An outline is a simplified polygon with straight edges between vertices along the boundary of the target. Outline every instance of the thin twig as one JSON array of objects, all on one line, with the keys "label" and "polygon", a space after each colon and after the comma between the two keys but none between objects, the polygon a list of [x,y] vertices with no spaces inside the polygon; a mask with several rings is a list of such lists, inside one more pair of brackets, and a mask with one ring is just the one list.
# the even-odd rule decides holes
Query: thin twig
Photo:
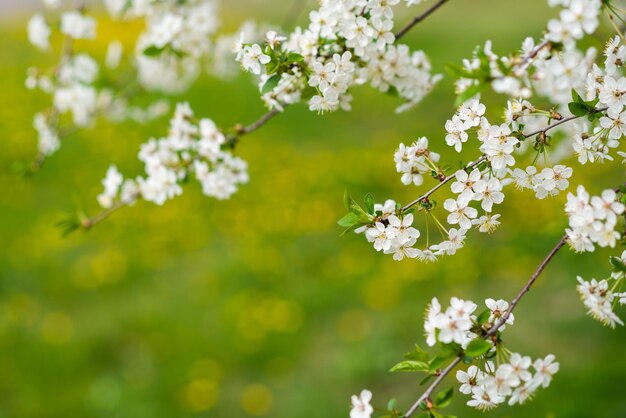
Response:
[{"label": "thin twig", "polygon": [[486,338],[493,336],[506,322],[521,299],[530,289],[535,282],[555,255],[566,243],[568,236],[564,235],[544,259],[524,286],[510,303],[509,307],[505,314],[500,319],[500,321],[495,324],[490,328],[485,337]]},{"label": "thin twig", "polygon": [[440,0],[433,5],[422,14],[415,17],[401,29],[395,34],[396,40],[401,38],[407,33],[416,25],[433,13],[439,8],[445,4],[449,0]]},{"label": "thin twig", "polygon": [[[428,197],[450,181],[455,178],[455,174],[452,174],[442,179],[438,184],[422,195],[408,204],[401,208],[402,213],[420,202],[425,201]],[[479,159],[471,163],[464,167],[465,170],[469,170],[475,167],[481,163],[486,160],[487,156],[483,154]]]},{"label": "thin twig", "polygon": [[104,210],[97,214],[92,217],[83,219],[80,222],[80,227],[85,230],[89,229],[101,222],[126,205],[122,202],[118,202],[110,208]]},{"label": "thin twig", "polygon": [[515,67],[512,68],[519,67],[514,70],[516,71],[525,70],[530,61],[535,58],[540,51],[549,45],[550,45],[550,41],[546,40],[543,40],[540,44],[535,47],[535,49],[530,52],[519,64],[513,66]]},{"label": "thin twig", "polygon": [[267,123],[271,119],[281,113],[278,109],[272,109],[256,121],[253,123],[243,128],[243,130],[239,132],[239,136],[250,133],[258,129]]},{"label": "thin twig", "polygon": [[[561,238],[539,265],[530,278],[510,303],[509,308],[496,324],[494,324],[482,338],[487,339],[494,335],[505,323],[515,308],[522,298],[530,289],[558,251],[563,247],[567,239],[567,234]],[[463,357],[459,356],[454,359],[446,368],[441,371],[437,378],[423,393],[411,407],[403,416],[403,418],[410,418],[420,406],[423,401],[427,400],[435,389],[443,380],[461,361]]]},{"label": "thin twig", "polygon": [[227,140],[226,145],[231,148],[234,148],[242,136],[249,134],[255,131],[266,124],[270,120],[282,112],[276,109],[272,109],[261,116],[259,119],[247,126],[244,126],[240,124],[234,125],[236,126],[232,129],[236,132],[234,134],[229,136]]}]

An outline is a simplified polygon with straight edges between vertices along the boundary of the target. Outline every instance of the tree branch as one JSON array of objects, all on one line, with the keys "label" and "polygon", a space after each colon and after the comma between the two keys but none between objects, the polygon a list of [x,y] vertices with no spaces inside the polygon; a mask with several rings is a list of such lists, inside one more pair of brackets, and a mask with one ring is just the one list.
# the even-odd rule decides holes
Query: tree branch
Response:
[{"label": "tree branch", "polygon": [[[419,203],[427,199],[432,194],[442,187],[445,184],[455,178],[454,173],[441,179],[439,183],[421,196],[401,208],[401,211],[404,212]],[[537,131],[524,135],[525,139],[531,138],[540,134],[544,134],[548,131],[558,126],[581,117],[582,116],[570,116],[562,119]],[[464,167],[465,171],[472,169],[487,159],[487,156],[484,154],[479,157],[480,158]],[[607,110],[607,108],[597,109],[597,112],[603,112]]]},{"label": "tree branch", "polygon": [[[493,325],[483,338],[487,339],[495,334],[505,323],[515,308],[522,298],[530,289],[555,255],[564,245],[567,239],[567,235],[564,235],[552,249],[540,264],[527,282],[510,303],[509,309],[500,319],[500,321]],[[421,402],[427,400],[435,389],[452,370],[457,366],[463,357],[459,356],[454,359],[438,376],[436,380],[431,384],[411,407],[403,416],[403,418],[408,418],[412,416],[419,407]]]},{"label": "tree branch", "polygon": [[396,40],[401,38],[407,33],[416,25],[425,19],[439,8],[445,4],[449,0],[439,0],[422,14],[415,17],[401,29],[395,34]]}]

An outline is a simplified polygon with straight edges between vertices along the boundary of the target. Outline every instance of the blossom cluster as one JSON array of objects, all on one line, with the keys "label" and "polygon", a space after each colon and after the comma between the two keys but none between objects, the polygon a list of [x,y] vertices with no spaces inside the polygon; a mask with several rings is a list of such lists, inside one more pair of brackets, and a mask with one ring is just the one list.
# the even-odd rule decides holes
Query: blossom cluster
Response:
[{"label": "blossom cluster", "polygon": [[[168,112],[169,106],[165,100],[158,100],[145,108],[130,105],[124,91],[118,91],[106,82],[107,77],[102,76],[102,67],[91,54],[77,51],[74,44],[76,40],[94,40],[96,36],[97,23],[95,19],[88,15],[85,6],[78,1],[75,7],[64,11],[60,10],[60,2],[46,1],[49,11],[45,17],[42,13],[35,14],[28,23],[28,37],[31,43],[42,51],[47,51],[51,49],[50,37],[56,29],[64,40],[61,47],[61,59],[54,67],[47,69],[29,68],[26,81],[26,87],[31,90],[39,89],[52,97],[52,105],[35,115],[33,125],[38,134],[38,143],[39,155],[43,158],[52,154],[58,149],[63,137],[77,129],[92,125],[96,117],[102,115],[113,121],[129,119],[144,123],[156,119]],[[109,70],[115,70],[120,64],[123,54],[122,43],[114,40],[109,43],[104,65]],[[70,122],[62,129],[64,114],[69,114]]]},{"label": "blossom cluster", "polygon": [[187,103],[178,103],[176,111],[170,122],[170,131],[167,137],[150,140],[142,145],[139,154],[139,159],[145,163],[145,176],[124,180],[114,166],[109,169],[103,182],[104,190],[98,197],[99,204],[106,209],[121,205],[130,205],[140,198],[161,205],[166,201],[182,194],[182,183],[193,175],[200,183],[204,194],[221,200],[227,199],[238,190],[238,186],[248,182],[247,163],[241,159],[232,155],[227,145],[227,139],[211,119],[204,118],[196,122],[192,111]]},{"label": "blossom cluster", "polygon": [[[514,152],[525,154],[530,147],[521,147],[523,139],[529,142],[522,131],[532,119],[544,119],[550,112],[540,112],[528,101],[508,101],[504,124],[491,124],[485,115],[486,107],[476,98],[472,98],[461,105],[451,119],[446,122],[446,143],[459,152],[469,140],[471,135],[476,137],[479,150],[483,153],[479,159],[447,176],[439,165],[440,155],[430,149],[427,137],[422,137],[408,147],[402,143],[394,154],[395,169],[402,174],[401,182],[406,185],[423,185],[424,175],[428,174],[442,182],[451,182],[450,189],[454,197],[445,199],[442,206],[447,213],[446,219],[448,226],[444,226],[434,215],[434,206],[429,197],[416,200],[418,211],[425,211],[432,219],[435,225],[445,236],[442,242],[430,244],[427,238],[426,247],[422,249],[415,248],[418,239],[421,235],[418,229],[412,226],[414,218],[406,209],[398,206],[388,214],[376,212],[365,230],[368,241],[373,242],[376,250],[394,254],[394,259],[415,258],[424,261],[434,261],[439,255],[452,255],[464,245],[465,235],[472,227],[487,233],[493,232],[500,223],[500,215],[494,212],[494,208],[505,200],[504,187],[513,183],[517,188],[533,190],[538,199],[552,197],[567,189],[573,172],[572,168],[559,164],[539,170],[535,165],[529,165],[524,169],[516,167]],[[412,231],[410,235],[397,233],[400,228]],[[535,148],[538,156],[542,150]]]},{"label": "blossom cluster", "polygon": [[536,94],[549,98],[555,103],[563,106],[568,103],[570,89],[581,90],[598,52],[593,47],[583,50],[577,49],[577,42],[587,34],[593,34],[598,28],[602,2],[598,0],[547,0],[551,7],[561,7],[558,19],[548,21],[545,38],[537,44],[531,36],[523,41],[519,55],[499,56],[493,52],[491,41],[487,41],[484,46],[477,48],[471,59],[465,59],[457,71],[459,77],[456,84],[458,94],[473,94],[483,85],[487,84],[496,92],[513,97],[529,98]]},{"label": "blossom cluster", "polygon": [[[469,343],[474,339],[478,337],[476,333],[476,326],[477,316],[473,314],[478,307],[474,302],[452,297],[448,308],[444,312],[437,298],[433,298],[427,310],[424,326],[424,330],[426,335],[426,341],[429,346],[433,346],[438,342],[446,344],[453,343],[459,344],[462,348],[466,348]],[[484,324],[488,328],[499,323],[509,308],[509,304],[504,300],[495,300],[490,298],[485,300],[485,304],[489,312],[489,316]],[[506,324],[512,325],[514,322],[514,317],[511,313],[499,328],[501,330],[505,329]]]},{"label": "blossom cluster", "polygon": [[[409,147],[401,144],[393,156],[403,184],[423,185],[426,173],[442,182],[452,181],[450,190],[456,196],[444,200],[442,206],[447,212],[446,221],[451,228],[444,226],[433,213],[434,205],[430,198],[430,192],[413,203],[418,211],[426,211],[444,235],[443,243],[430,244],[427,240],[425,249],[416,249],[419,230],[412,226],[413,216],[405,221],[408,209],[399,207],[393,214],[406,228],[410,227],[418,231],[412,235],[413,240],[398,240],[396,229],[383,214],[375,214],[369,226],[371,232],[365,236],[371,242],[384,240],[385,246],[376,245],[376,250],[394,254],[394,259],[413,258],[432,262],[440,255],[452,255],[463,246],[466,233],[474,227],[481,232],[492,232],[500,223],[499,214],[493,213],[494,207],[505,200],[504,188],[511,183],[519,189],[532,190],[538,199],[553,197],[569,188],[574,169],[563,164],[539,167],[538,160],[543,153],[547,163],[546,152],[553,145],[547,130],[566,126],[564,116],[553,110],[540,110],[527,100],[508,100],[504,115],[504,123],[492,124],[486,116],[486,109],[477,96],[466,100],[445,124],[445,142],[459,153],[469,143],[471,136],[475,136],[482,154],[479,159],[452,174],[446,176],[439,163],[440,155],[429,149],[429,140],[424,136]],[[595,65],[586,76],[585,100],[574,91],[569,110],[575,114],[568,117],[573,133],[552,156],[552,160],[558,160],[575,151],[581,164],[611,160],[610,150],[616,148],[626,132],[624,109],[626,102],[626,78],[621,75],[626,49],[618,36],[608,42],[604,52],[604,70]],[[614,246],[620,235],[615,229],[617,216],[623,214],[623,205],[615,200],[616,193],[609,191],[591,200],[582,188],[578,196],[569,195],[567,211],[570,219],[569,242],[577,251],[592,251],[595,243],[601,246]],[[516,166],[526,156],[534,156],[530,165]],[[597,209],[603,205],[612,207],[612,211]],[[548,124],[537,127],[547,118]],[[550,124],[553,119],[559,123]]]},{"label": "blossom cluster", "polygon": [[401,180],[404,185],[414,184],[415,186],[419,186],[423,184],[425,174],[434,172],[437,173],[438,169],[436,165],[440,159],[440,155],[432,151],[428,148],[428,139],[424,137],[419,138],[409,146],[405,146],[402,142],[394,155],[394,159],[397,172],[402,174]]},{"label": "blossom cluster", "polygon": [[[492,409],[508,400],[508,405],[521,404],[530,398],[539,387],[548,387],[554,375],[559,371],[559,363],[555,362],[555,356],[551,354],[542,359],[537,359],[533,362],[530,357],[521,355],[517,353],[511,353],[507,363],[501,363],[497,366],[491,361],[487,361],[482,370],[475,365],[470,366],[467,371],[460,370],[456,371],[456,379],[461,384],[459,391],[464,394],[471,395],[471,399],[467,401],[467,405],[483,411]],[[534,373],[530,370],[534,368]]]},{"label": "blossom cluster", "polygon": [[281,36],[274,32],[268,32],[263,45],[250,43],[242,37],[236,57],[244,69],[260,76],[260,83],[263,99],[270,108],[282,110],[283,106],[307,100],[312,111],[324,112],[350,108],[349,88],[356,84],[370,84],[381,91],[399,95],[407,102],[399,110],[404,110],[421,101],[439,79],[440,75],[432,75],[430,62],[422,51],[411,52],[407,45],[396,45],[393,31],[394,17],[392,6],[399,4],[401,0],[394,0],[370,2],[363,0],[322,0],[319,9],[311,12],[309,26],[304,29],[298,27],[288,36]]},{"label": "blossom cluster", "polygon": [[198,76],[209,57],[212,49],[211,39],[216,33],[219,26],[217,1],[188,0],[183,2],[174,0],[158,1],[132,1],[106,0],[109,12],[114,16],[128,18],[142,18],[145,22],[145,29],[137,39],[135,47],[135,62],[139,83],[146,89],[163,91],[169,93],[174,93],[186,90]]},{"label": "blossom cluster", "polygon": [[620,257],[611,257],[611,264],[613,264],[614,270],[612,274],[606,279],[599,280],[593,279],[586,281],[580,276],[577,277],[578,284],[577,289],[584,304],[591,316],[604,324],[614,328],[616,324],[624,325],[624,322],[615,314],[614,310],[617,304],[626,305],[626,292],[620,292],[626,273],[626,251],[623,251]]},{"label": "blossom cluster", "polygon": [[[54,101],[52,107],[35,115],[33,125],[38,133],[38,150],[43,155],[49,155],[55,152],[60,146],[60,136],[58,127],[60,115],[70,113],[74,126],[83,127],[90,124],[97,107],[97,90],[93,85],[99,75],[99,66],[92,57],[84,53],[72,53],[70,47],[72,40],[79,39],[94,40],[96,33],[96,21],[82,11],[72,9],[61,13],[54,27],[64,36],[68,51],[64,51],[61,62],[55,67],[48,71],[41,71],[34,68],[29,69],[26,86],[30,90],[38,89],[52,96]],[[28,38],[33,45],[44,51],[48,51],[50,47],[50,39],[53,29],[45,16],[39,13],[30,18],[28,25]],[[51,7],[56,5],[49,3]]]},{"label": "blossom cluster", "polygon": [[618,218],[625,212],[625,206],[619,201],[617,193],[610,189],[604,190],[600,196],[590,196],[583,186],[579,185],[575,194],[568,193],[565,209],[569,219],[569,227],[566,231],[570,245],[577,251],[595,251],[595,244],[601,247],[615,247],[616,243],[622,236],[616,229]]}]

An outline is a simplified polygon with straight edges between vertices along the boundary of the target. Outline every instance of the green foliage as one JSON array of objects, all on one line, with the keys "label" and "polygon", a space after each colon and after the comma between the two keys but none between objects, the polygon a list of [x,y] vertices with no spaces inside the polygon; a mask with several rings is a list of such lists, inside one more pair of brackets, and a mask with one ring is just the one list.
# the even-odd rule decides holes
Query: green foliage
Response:
[{"label": "green foliage", "polygon": [[576,116],[583,117],[587,117],[589,121],[593,121],[600,118],[604,113],[596,108],[598,102],[597,98],[591,101],[584,101],[578,93],[574,89],[573,88],[571,92],[572,96],[572,102],[568,103],[568,107],[571,113]]},{"label": "green foliage", "polygon": [[365,205],[368,211],[366,212],[346,191],[344,194],[344,205],[349,212],[347,213],[337,222],[339,226],[346,228],[341,235],[343,235],[360,227],[371,223],[373,219],[374,205],[372,196],[368,194],[365,198]]},{"label": "green foliage", "polygon": [[476,338],[470,342],[465,350],[465,354],[471,357],[478,357],[484,354],[494,346],[490,342],[484,339],[480,338]]}]

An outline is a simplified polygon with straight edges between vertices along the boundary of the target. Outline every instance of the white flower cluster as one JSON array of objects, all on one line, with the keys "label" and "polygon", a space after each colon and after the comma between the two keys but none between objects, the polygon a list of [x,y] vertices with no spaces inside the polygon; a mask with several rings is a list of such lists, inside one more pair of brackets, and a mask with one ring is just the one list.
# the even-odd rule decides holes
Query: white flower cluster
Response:
[{"label": "white flower cluster", "polygon": [[[492,409],[508,399],[508,405],[521,404],[530,398],[539,387],[547,387],[559,369],[559,363],[555,362],[555,356],[551,354],[542,359],[536,359],[533,363],[530,357],[521,355],[517,353],[511,353],[507,363],[501,363],[496,367],[492,361],[487,361],[484,366],[484,371],[474,365],[470,366],[467,371],[460,370],[456,372],[457,381],[461,383],[460,392],[472,397],[467,403],[467,405],[484,411]],[[534,373],[530,370],[532,366]]]},{"label": "white flower cluster", "polygon": [[61,19],[61,24],[60,29],[62,33],[74,39],[88,39],[93,40],[96,36],[96,21],[92,17],[88,16],[81,12],[76,10],[72,10],[62,14]]},{"label": "white flower cluster", "polygon": [[577,277],[578,284],[577,289],[580,295],[584,305],[588,308],[588,313],[597,320],[613,328],[618,324],[623,326],[624,322],[615,314],[614,310],[617,304],[622,305],[626,305],[626,292],[620,292],[624,279],[626,275],[624,271],[626,266],[626,251],[623,251],[620,257],[611,257],[612,264],[619,266],[607,279],[586,281],[580,276]]},{"label": "white flower cluster", "polygon": [[576,195],[568,193],[565,211],[569,219],[569,227],[566,231],[569,244],[578,252],[595,251],[595,243],[601,247],[614,247],[622,235],[616,230],[618,218],[625,212],[625,206],[619,201],[615,190],[604,190],[600,196],[590,196],[583,186],[579,184]]},{"label": "white flower cluster", "polygon": [[593,69],[588,72],[584,89],[586,101],[597,101],[596,108],[606,110],[606,114],[599,119],[599,126],[592,126],[591,130],[587,123],[581,122],[576,124],[573,147],[581,164],[589,162],[601,162],[614,159],[610,154],[610,150],[616,148],[620,145],[620,140],[626,133],[626,113],[624,109],[626,102],[626,79],[623,75],[624,64],[626,59],[626,48],[618,36],[608,42],[604,50],[605,59],[603,69],[594,64]]},{"label": "white flower cluster", "polygon": [[[67,113],[71,114],[73,124],[78,127],[84,127],[91,123],[98,104],[98,98],[97,91],[93,85],[99,76],[99,67],[96,61],[90,56],[84,53],[75,53],[67,48],[60,62],[54,69],[51,74],[39,71],[33,68],[29,69],[26,85],[28,89],[39,89],[53,97],[53,108],[37,113],[34,118],[34,126],[38,134],[38,147],[40,154],[45,156],[53,153],[60,147],[60,136],[58,130],[59,116]],[[96,21],[91,17],[78,10],[72,10],[61,13],[60,33],[66,37],[66,43],[74,39],[94,39],[96,32]],[[49,50],[49,38],[52,31],[42,14],[35,14],[28,23],[28,36],[31,43],[42,50]]]},{"label": "white flower cluster", "polygon": [[406,109],[422,100],[440,78],[440,75],[432,76],[430,63],[422,51],[411,53],[407,45],[394,45],[395,37],[392,31],[394,14],[391,7],[400,3],[400,0],[375,1],[357,0],[322,0],[319,9],[310,13],[310,23],[307,29],[297,28],[286,38],[269,33],[263,47],[257,44],[247,44],[242,40],[237,51],[237,59],[245,69],[261,76],[259,85],[264,86],[271,74],[262,74],[265,65],[270,63],[272,56],[296,54],[302,57],[302,61],[291,66],[288,71],[281,72],[277,85],[262,96],[270,108],[282,109],[282,105],[295,103],[305,98],[309,99],[309,106],[312,111],[333,111],[340,108],[349,109],[350,96],[349,89],[352,85],[369,83],[381,91],[397,94],[408,102],[399,110]]},{"label": "white flower cluster", "polygon": [[382,251],[387,254],[393,254],[394,260],[403,260],[405,257],[414,258],[418,256],[419,250],[412,248],[420,234],[419,231],[411,226],[413,222],[413,214],[409,214],[401,219],[392,214],[386,218],[387,225],[381,222],[376,222],[373,227],[366,229],[365,234],[368,241],[373,243],[374,247],[377,251]]},{"label": "white flower cluster", "polygon": [[129,205],[139,198],[161,205],[166,201],[182,193],[182,183],[193,174],[200,183],[204,194],[221,200],[227,199],[238,190],[238,186],[248,182],[247,163],[227,150],[226,138],[211,119],[201,119],[196,123],[193,118],[193,112],[187,103],[178,103],[174,117],[170,122],[170,131],[168,137],[153,139],[142,145],[138,158],[145,163],[146,177],[139,177],[123,181],[115,167],[110,168],[103,182],[105,190],[98,198],[99,203],[106,209],[118,204]]},{"label": "white flower cluster", "polygon": [[401,143],[394,155],[394,159],[396,166],[397,173],[402,173],[401,182],[405,185],[413,184],[420,187],[424,180],[423,175],[432,172],[438,173],[438,169],[436,165],[440,159],[440,155],[428,149],[428,139],[425,137],[421,137],[408,147]]},{"label": "white flower cluster", "polygon": [[548,23],[547,27],[548,31],[546,38],[551,41],[557,43],[563,43],[565,47],[570,49],[574,47],[577,40],[582,39],[585,34],[592,34],[598,27],[599,23],[598,19],[602,5],[601,0],[549,0],[548,3],[551,7],[560,6],[564,8],[559,14],[559,19],[551,19]]},{"label": "white flower cluster", "polygon": [[536,198],[541,199],[558,195],[560,191],[568,190],[569,184],[569,179],[573,172],[572,168],[562,165],[556,165],[553,167],[548,167],[539,172],[536,167],[531,165],[524,170],[520,168],[513,169],[511,175],[516,186],[520,189],[530,189],[534,191]]},{"label": "white flower cluster", "polygon": [[164,1],[134,1],[126,11],[126,15],[134,17],[144,17],[146,28],[138,38],[135,48],[135,59],[139,81],[144,88],[174,93],[186,90],[197,77],[209,57],[212,46],[211,38],[216,32],[219,26],[217,1],[211,0],[207,1],[195,0],[182,2],[174,0]]},{"label": "white flower cluster", "polygon": [[[448,176],[443,175],[441,168],[437,164],[441,156],[428,148],[428,139],[424,136],[409,147],[401,143],[394,155],[396,170],[402,174],[401,180],[404,185],[421,185],[424,181],[424,175],[429,173],[443,182],[451,181],[450,189],[455,196],[444,200],[442,207],[447,211],[447,224],[456,228],[445,228],[435,217],[428,199],[418,201],[417,210],[424,210],[433,217],[435,224],[448,237],[441,243],[429,245],[423,250],[413,248],[420,234],[414,234],[411,240],[398,241],[396,231],[385,214],[376,212],[366,238],[374,243],[377,250],[395,254],[394,259],[415,258],[424,261],[435,261],[439,255],[453,255],[463,246],[466,233],[474,227],[480,232],[487,233],[493,232],[500,224],[500,215],[493,212],[494,206],[503,203],[505,197],[504,190],[505,185],[513,184],[520,189],[532,189],[539,200],[554,196],[569,188],[569,180],[573,173],[572,168],[559,164],[539,170],[534,164],[522,169],[515,166],[514,150],[524,153],[528,147],[524,148],[517,136],[523,136],[519,131],[536,119],[544,119],[550,112],[538,112],[532,104],[524,100],[508,101],[505,117],[506,123],[492,125],[485,116],[485,107],[476,97],[462,104],[452,118],[445,123],[446,143],[460,152],[473,133],[477,137],[482,155],[480,159]],[[407,221],[402,220],[405,216],[401,211],[392,209],[394,218],[411,227],[413,216]]]},{"label": "white flower cluster", "polygon": [[[462,348],[466,348],[469,343],[478,336],[472,330],[475,326],[477,317],[473,313],[477,309],[477,305],[473,302],[452,297],[450,300],[450,306],[443,312],[441,306],[437,298],[433,298],[427,311],[424,326],[426,337],[426,341],[429,346],[434,346],[438,341],[445,344],[454,343],[459,344]],[[489,328],[498,323],[509,307],[509,303],[503,300],[486,299],[485,303],[490,312],[487,324]],[[512,325],[514,322],[514,316],[510,314],[505,323]],[[504,329],[504,324],[500,329]]]},{"label": "white flower cluster", "polygon": [[571,89],[581,90],[584,85],[586,76],[595,60],[596,52],[595,48],[590,48],[583,52],[577,48],[577,42],[586,34],[593,34],[598,26],[598,20],[602,5],[601,0],[548,0],[548,4],[553,7],[558,6],[562,8],[558,19],[551,19],[547,25],[547,35],[538,45],[530,36],[523,41],[519,56],[499,56],[493,52],[491,42],[487,41],[483,48],[478,48],[471,59],[463,61],[463,70],[474,73],[487,69],[487,74],[481,73],[482,81],[461,75],[456,84],[457,92],[461,93],[471,87],[483,82],[488,83],[494,91],[513,97],[530,98],[534,92],[542,96],[549,97],[552,102],[562,105],[569,103]]}]

